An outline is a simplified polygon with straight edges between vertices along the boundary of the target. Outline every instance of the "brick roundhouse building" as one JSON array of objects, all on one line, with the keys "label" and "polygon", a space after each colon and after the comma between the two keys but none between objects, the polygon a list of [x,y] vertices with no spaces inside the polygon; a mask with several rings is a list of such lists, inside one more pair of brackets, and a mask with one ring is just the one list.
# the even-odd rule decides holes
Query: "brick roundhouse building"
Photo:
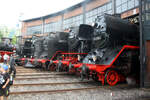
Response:
[{"label": "brick roundhouse building", "polygon": [[[138,23],[138,20],[135,20],[139,18],[139,0],[84,0],[84,1],[77,4],[73,6],[58,12],[54,13],[44,16],[41,17],[24,20],[22,22],[22,27],[21,32],[22,36],[24,39],[33,37],[31,36],[34,35],[43,36],[47,35],[52,32],[61,31],[66,31],[71,27],[79,26],[81,24],[87,24],[91,25],[94,21],[97,16],[100,16],[104,14],[104,13],[111,14],[115,14],[121,16],[121,18],[126,19],[128,18],[129,19]],[[148,67],[146,68],[150,68],[150,61],[149,59]],[[149,47],[150,41],[147,42],[147,47]],[[148,55],[150,58],[150,54],[148,51]],[[149,80],[148,85],[150,81],[150,80]]]},{"label": "brick roundhouse building", "polygon": [[37,34],[38,35],[46,35],[51,32],[62,31],[69,29],[69,27],[79,26],[81,24],[92,24],[92,23],[97,16],[100,16],[105,13],[110,14],[120,14],[121,16],[121,18],[126,18],[138,15],[139,11],[138,4],[139,6],[139,1],[137,0],[86,0],[73,6],[58,12],[37,18],[29,19],[22,21],[22,27],[21,31],[23,38],[29,38],[33,35]]}]

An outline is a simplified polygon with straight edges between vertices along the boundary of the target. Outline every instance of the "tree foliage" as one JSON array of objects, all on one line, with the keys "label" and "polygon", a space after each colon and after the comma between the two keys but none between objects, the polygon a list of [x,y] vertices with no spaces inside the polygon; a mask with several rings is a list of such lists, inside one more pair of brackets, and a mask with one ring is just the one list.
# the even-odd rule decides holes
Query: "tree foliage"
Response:
[{"label": "tree foliage", "polygon": [[4,37],[12,38],[12,44],[16,44],[17,40],[17,37],[20,33],[20,29],[16,28],[9,28],[6,26],[0,26],[0,40],[1,42],[1,38]]},{"label": "tree foliage", "polygon": [[2,31],[0,29],[0,41],[1,43],[1,39],[3,36]]},{"label": "tree foliage", "polygon": [[12,38],[12,44],[16,44],[17,40],[17,36],[15,34]]}]

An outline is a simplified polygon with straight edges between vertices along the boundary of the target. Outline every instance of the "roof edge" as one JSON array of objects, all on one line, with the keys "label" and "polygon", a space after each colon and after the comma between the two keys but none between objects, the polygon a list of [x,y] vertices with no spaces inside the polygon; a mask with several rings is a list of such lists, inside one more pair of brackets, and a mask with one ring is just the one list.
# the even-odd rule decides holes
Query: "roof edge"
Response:
[{"label": "roof edge", "polygon": [[91,2],[93,0],[85,0],[72,6],[60,11],[50,14],[47,15],[34,18],[23,20],[21,21],[23,22],[27,22],[39,20],[45,19],[51,17],[58,16],[59,14],[63,14],[69,11],[71,11],[79,7],[80,7],[85,3]]}]

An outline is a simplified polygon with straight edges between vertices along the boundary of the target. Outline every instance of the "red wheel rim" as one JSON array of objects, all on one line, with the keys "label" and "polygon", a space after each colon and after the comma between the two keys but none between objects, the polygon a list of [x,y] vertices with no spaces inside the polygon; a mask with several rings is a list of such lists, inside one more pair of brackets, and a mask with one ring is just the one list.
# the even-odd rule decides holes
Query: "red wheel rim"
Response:
[{"label": "red wheel rim", "polygon": [[107,83],[112,86],[116,84],[118,82],[119,78],[118,73],[117,72],[112,70],[113,71],[109,71],[107,74]]}]

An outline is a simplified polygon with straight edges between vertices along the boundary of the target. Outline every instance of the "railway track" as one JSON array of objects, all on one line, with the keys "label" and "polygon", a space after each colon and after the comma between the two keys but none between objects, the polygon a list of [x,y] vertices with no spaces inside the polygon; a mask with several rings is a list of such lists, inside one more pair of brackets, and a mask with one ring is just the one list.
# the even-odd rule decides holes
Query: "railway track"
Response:
[{"label": "railway track", "polygon": [[[40,93],[51,93],[62,92],[73,91],[86,90],[99,88],[94,86],[89,87],[85,87],[84,84],[93,83],[95,82],[91,81],[85,81],[81,82],[80,80],[80,83],[77,79],[75,80],[75,78],[69,76],[65,76],[68,74],[65,72],[59,72],[61,73],[56,72],[52,72],[40,71],[36,69],[29,69],[21,68],[20,66],[19,71],[17,68],[17,72],[16,77],[14,81],[14,85],[11,88],[13,89],[11,90],[15,90],[15,88],[21,88],[21,90],[23,86],[23,88],[36,87],[38,88],[40,86],[44,87],[45,86],[50,86],[54,87],[54,89],[48,90],[41,90],[39,89],[38,91],[12,91],[9,93],[13,95],[16,94],[23,94]],[[76,84],[81,85],[82,83],[83,87],[78,88],[74,88],[60,89],[63,87],[66,87],[66,85],[73,85],[73,87],[79,87],[75,85],[78,85]],[[46,81],[41,83],[37,82],[38,79]],[[20,80],[26,81],[28,82],[22,83],[17,83],[18,81],[22,81]],[[57,81],[55,82],[52,82],[57,79],[58,78],[60,82]],[[53,81],[51,82],[47,81],[50,80],[53,79]],[[30,81],[37,81],[34,83],[35,82],[31,83]],[[57,86],[58,87],[56,90],[55,86]],[[59,89],[59,86],[63,86],[62,87]],[[67,82],[70,80],[72,82]],[[49,76],[52,75],[54,76]],[[64,80],[66,79],[67,81]],[[72,81],[73,79],[74,81]],[[62,80],[64,81],[61,81]]]},{"label": "railway track", "polygon": [[62,89],[58,90],[52,90],[38,91],[26,91],[14,92],[10,92],[10,94],[28,94],[33,93],[31,94],[38,93],[59,93],[63,92],[76,91],[86,90],[97,89],[101,87],[89,87],[87,88],[83,88],[69,89],[64,89],[60,90]]},{"label": "railway track", "polygon": [[83,82],[71,82],[57,83],[41,83],[27,84],[15,84],[12,86],[33,86],[46,85],[60,85],[73,84],[80,84],[89,83],[93,83],[93,81],[85,81]]},{"label": "railway track", "polygon": [[[100,98],[104,100],[105,99],[109,100],[113,98],[112,97],[110,94],[113,92],[111,91],[119,91],[125,87],[126,87],[126,84],[122,84],[117,86],[112,87],[108,85],[102,86],[99,82],[95,82],[92,80],[79,81],[79,79],[77,79],[77,77],[69,75],[68,76],[66,72],[57,72],[39,71],[39,69],[38,69],[21,68],[21,66],[17,72],[13,87],[11,85],[9,100],[51,100],[72,100],[73,96],[75,99],[76,100],[99,100]],[[123,92],[121,95],[128,93],[123,91]],[[132,92],[131,93],[131,94],[135,92],[136,91]],[[119,96],[117,95],[116,95],[117,97]],[[47,99],[50,98],[52,99]]]},{"label": "railway track", "polygon": [[23,77],[28,76],[39,76],[52,75],[67,75],[67,73],[30,73],[26,74],[17,74],[17,76],[25,76]]},{"label": "railway track", "polygon": [[53,76],[55,77],[50,77],[46,76],[44,77],[37,77],[25,78],[15,78],[15,80],[32,80],[39,79],[43,79],[56,78],[67,78],[62,76],[57,77]]}]

